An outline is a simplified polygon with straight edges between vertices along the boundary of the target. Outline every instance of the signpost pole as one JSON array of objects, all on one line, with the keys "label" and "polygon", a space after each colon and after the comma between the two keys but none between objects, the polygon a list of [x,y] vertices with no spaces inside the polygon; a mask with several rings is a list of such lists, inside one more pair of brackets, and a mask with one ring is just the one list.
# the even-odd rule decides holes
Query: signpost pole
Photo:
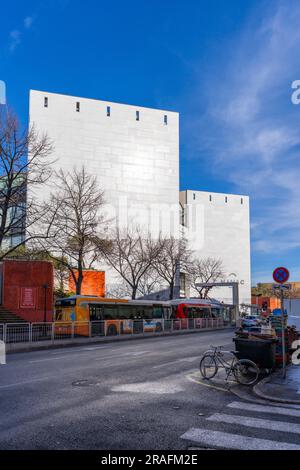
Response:
[{"label": "signpost pole", "polygon": [[285,336],[285,329],[284,310],[284,289],[282,285],[280,287],[281,308],[281,316],[282,336],[282,373],[284,380],[286,377],[286,365]]},{"label": "signpost pole", "polygon": [[280,285],[280,290],[281,312],[281,326],[282,332],[281,330],[282,352],[282,371],[283,379],[287,378],[286,377],[286,359],[285,336],[285,329],[284,306],[284,290],[288,288],[288,285],[283,284],[288,281],[289,277],[289,271],[284,267],[277,267],[273,272],[273,278],[276,283]]}]

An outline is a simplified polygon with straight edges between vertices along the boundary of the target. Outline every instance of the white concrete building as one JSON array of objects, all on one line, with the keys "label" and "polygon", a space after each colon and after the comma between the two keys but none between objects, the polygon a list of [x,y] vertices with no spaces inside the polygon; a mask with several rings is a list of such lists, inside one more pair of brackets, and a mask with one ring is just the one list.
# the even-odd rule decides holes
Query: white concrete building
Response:
[{"label": "white concrete building", "polygon": [[[180,192],[180,203],[184,210],[184,233],[189,242],[190,248],[201,258],[211,257],[222,261],[225,273],[224,281],[239,282],[239,295],[241,303],[251,303],[250,244],[249,205],[249,196],[226,194],[201,191],[194,191],[188,190]],[[232,303],[232,288],[217,287],[209,294],[227,303]],[[196,293],[190,292],[191,296]]]},{"label": "white concrete building", "polygon": [[[54,142],[55,167],[70,170],[75,166],[85,165],[88,171],[96,175],[113,216],[118,217],[120,225],[135,223],[148,228],[155,236],[159,231],[176,236],[180,235],[179,219],[179,201],[185,208],[186,224],[185,231],[193,249],[201,256],[211,256],[221,258],[228,274],[241,282],[240,300],[250,302],[250,285],[249,203],[247,197],[194,191],[184,191],[179,194],[179,114],[173,112],[38,91],[30,91],[30,124],[34,124],[38,131],[46,132]],[[48,189],[36,190],[35,197],[47,198],[53,188],[49,182]],[[216,293],[216,297],[222,296],[225,301],[230,299],[228,292],[222,293],[220,289]],[[107,280],[108,290],[111,284],[116,282],[113,275],[108,272]]]},{"label": "white concrete building", "polygon": [[[30,91],[30,124],[34,124],[38,131],[45,132],[54,142],[54,152],[53,157],[56,161],[54,168],[68,170],[83,165],[93,174],[97,176],[100,187],[104,191],[106,200],[114,216],[120,217],[120,224],[125,226],[128,220],[144,227],[149,223],[152,232],[159,230],[177,232],[179,220],[178,213],[179,164],[179,118],[178,113],[108,102],[37,91]],[[47,196],[43,188],[43,197]],[[49,183],[48,192],[52,189]],[[166,215],[172,213],[172,217]]]}]

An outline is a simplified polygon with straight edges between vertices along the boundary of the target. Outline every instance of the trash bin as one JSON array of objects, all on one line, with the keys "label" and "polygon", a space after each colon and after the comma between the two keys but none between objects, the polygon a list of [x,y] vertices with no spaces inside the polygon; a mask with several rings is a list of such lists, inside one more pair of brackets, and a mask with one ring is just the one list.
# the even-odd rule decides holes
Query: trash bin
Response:
[{"label": "trash bin", "polygon": [[271,369],[275,367],[275,359],[276,345],[277,339],[259,339],[255,340],[236,337],[238,338],[233,338],[235,345],[236,351],[238,352],[237,357],[240,359],[247,359],[251,360],[257,364],[260,368]]}]

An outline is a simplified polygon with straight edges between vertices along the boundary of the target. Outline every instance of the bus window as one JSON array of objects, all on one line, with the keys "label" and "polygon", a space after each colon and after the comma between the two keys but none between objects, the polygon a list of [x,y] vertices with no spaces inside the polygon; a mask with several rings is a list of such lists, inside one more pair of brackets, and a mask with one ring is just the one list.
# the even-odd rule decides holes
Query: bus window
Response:
[{"label": "bus window", "polygon": [[77,305],[76,304],[76,299],[71,299],[65,298],[67,299],[61,299],[57,301],[56,300],[55,306],[68,307]]},{"label": "bus window", "polygon": [[62,321],[63,319],[63,312],[61,310],[57,310],[56,313],[56,321]]},{"label": "bus window", "polygon": [[172,314],[171,316],[171,308],[169,307],[163,307],[163,316],[166,320],[167,319],[171,318]]},{"label": "bus window", "polygon": [[185,313],[188,318],[192,318],[196,317],[196,309],[195,309],[192,307],[186,307],[185,309]]},{"label": "bus window", "polygon": [[194,318],[209,318],[210,316],[210,309],[205,307],[196,307],[195,309],[195,313]]},{"label": "bus window", "polygon": [[136,306],[128,305],[119,305],[118,308],[118,315],[117,313],[118,318],[123,319],[133,319],[137,317],[137,310]]},{"label": "bus window", "polygon": [[150,306],[141,305],[136,307],[136,318],[139,319],[148,319],[152,318],[152,307]]},{"label": "bus window", "polygon": [[113,319],[117,319],[118,317],[118,310],[117,306],[111,305],[103,305],[103,312],[104,320]]},{"label": "bus window", "polygon": [[162,318],[163,316],[163,308],[160,306],[153,306],[153,313],[152,318]]},{"label": "bus window", "polygon": [[103,307],[100,305],[90,305],[90,321],[96,321],[103,320]]},{"label": "bus window", "polygon": [[173,319],[175,319],[176,318],[178,309],[177,306],[171,306],[170,312],[171,312],[170,318]]},{"label": "bus window", "polygon": [[217,307],[212,307],[211,311],[212,315],[213,318],[217,318],[221,316],[221,314],[220,309],[216,308]]}]

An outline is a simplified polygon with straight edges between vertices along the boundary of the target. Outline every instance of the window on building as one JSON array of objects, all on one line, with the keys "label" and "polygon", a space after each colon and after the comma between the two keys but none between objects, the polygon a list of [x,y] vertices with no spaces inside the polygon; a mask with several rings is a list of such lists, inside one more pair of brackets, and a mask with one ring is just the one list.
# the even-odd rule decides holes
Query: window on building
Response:
[{"label": "window on building", "polygon": [[209,195],[209,200],[211,203],[212,199],[212,195]]},{"label": "window on building", "polygon": [[107,106],[107,116],[109,117],[111,114],[111,110],[110,106]]},{"label": "window on building", "polygon": [[136,121],[139,121],[140,119],[140,112],[138,111],[136,111]]},{"label": "window on building", "polygon": [[166,115],[164,115],[164,124],[167,125],[168,123],[168,116]]},{"label": "window on building", "polygon": [[229,202],[228,201],[228,197],[226,195],[225,199],[225,203]]},{"label": "window on building", "polygon": [[76,112],[80,112],[80,102],[76,102]]},{"label": "window on building", "polygon": [[44,107],[48,107],[48,97],[44,97]]},{"label": "window on building", "polygon": [[241,198],[241,204],[243,204],[243,198]]},{"label": "window on building", "polygon": [[197,199],[196,198],[196,194],[194,192],[193,194],[193,200]]}]

